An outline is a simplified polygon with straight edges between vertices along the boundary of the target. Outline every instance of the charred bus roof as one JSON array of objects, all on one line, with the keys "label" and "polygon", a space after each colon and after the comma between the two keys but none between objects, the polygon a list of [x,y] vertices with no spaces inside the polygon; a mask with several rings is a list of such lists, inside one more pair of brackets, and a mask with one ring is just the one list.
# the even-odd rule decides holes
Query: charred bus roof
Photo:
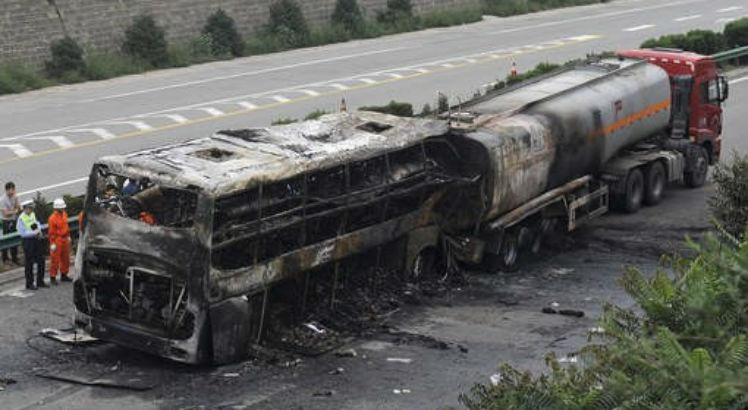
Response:
[{"label": "charred bus roof", "polygon": [[210,137],[124,155],[103,157],[98,163],[108,168],[112,172],[135,177],[146,177],[166,186],[195,188],[212,196],[223,196],[264,183],[279,181],[312,170],[319,170],[414,145],[429,137],[443,135],[448,132],[448,125],[443,121],[400,117],[372,112],[327,114],[317,120],[272,127],[224,131],[219,132]]}]

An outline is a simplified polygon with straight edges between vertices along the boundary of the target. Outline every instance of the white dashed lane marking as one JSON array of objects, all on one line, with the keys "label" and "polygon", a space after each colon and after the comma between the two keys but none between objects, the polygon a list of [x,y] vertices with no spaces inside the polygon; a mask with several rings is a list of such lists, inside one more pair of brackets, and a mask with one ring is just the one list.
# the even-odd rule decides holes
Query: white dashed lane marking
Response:
[{"label": "white dashed lane marking", "polygon": [[253,110],[258,108],[258,106],[257,105],[247,101],[238,101],[237,104],[244,108],[248,110]]},{"label": "white dashed lane marking", "polygon": [[65,136],[46,136],[44,137],[34,137],[29,139],[39,141],[47,140],[52,142],[61,148],[68,148],[76,145]]},{"label": "white dashed lane marking", "polygon": [[9,150],[18,157],[22,158],[27,157],[33,155],[31,151],[22,144],[0,144],[0,148]]},{"label": "white dashed lane marking", "polygon": [[745,7],[743,6],[731,6],[733,7],[729,7],[716,10],[717,13],[727,13],[735,11],[741,10]]},{"label": "white dashed lane marking", "polygon": [[73,129],[65,130],[66,133],[88,133],[93,134],[100,138],[100,139],[107,140],[116,138],[116,135],[104,128],[83,128],[79,129]]},{"label": "white dashed lane marking", "polygon": [[290,101],[292,101],[288,98],[280,95],[275,95],[271,97],[274,100],[279,103],[286,103]]},{"label": "white dashed lane marking", "polygon": [[679,22],[687,21],[697,19],[703,16],[701,15],[691,15],[689,16],[680,17],[675,19],[674,20],[674,21]]},{"label": "white dashed lane marking", "polygon": [[652,28],[657,26],[650,24],[645,24],[647,25],[643,25],[627,28],[622,31],[628,32],[632,32],[644,30]]},{"label": "white dashed lane marking", "polygon": [[143,121],[108,121],[104,124],[111,125],[115,125],[120,124],[129,125],[141,131],[144,131],[153,129],[153,127],[145,122]]},{"label": "white dashed lane marking", "polygon": [[219,117],[224,115],[226,114],[222,111],[216,108],[212,107],[202,107],[194,109],[205,112],[210,115],[214,117]]}]

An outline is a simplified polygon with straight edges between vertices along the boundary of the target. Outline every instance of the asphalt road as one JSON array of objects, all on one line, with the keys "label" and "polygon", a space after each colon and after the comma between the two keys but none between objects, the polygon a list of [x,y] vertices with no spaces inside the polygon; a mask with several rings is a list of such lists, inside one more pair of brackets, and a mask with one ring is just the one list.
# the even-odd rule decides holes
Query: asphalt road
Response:
[{"label": "asphalt road", "polygon": [[[85,178],[94,160],[103,155],[127,152],[207,136],[219,129],[263,126],[280,117],[301,117],[316,109],[336,111],[343,97],[351,108],[397,100],[413,102],[419,109],[424,103],[434,103],[437,90],[446,93],[455,102],[508,73],[513,60],[522,71],[544,61],[561,62],[593,52],[635,47],[648,37],[700,28],[721,29],[728,21],[748,15],[748,7],[743,0],[621,0],[610,3],[507,18],[489,18],[479,23],[214,63],[180,69],[165,70],[106,81],[60,87],[0,98],[0,174],[6,180],[15,180],[24,196],[40,190],[48,197],[83,191]],[[738,88],[728,105],[728,122],[740,106],[745,113],[746,104],[738,100],[742,91]]]}]

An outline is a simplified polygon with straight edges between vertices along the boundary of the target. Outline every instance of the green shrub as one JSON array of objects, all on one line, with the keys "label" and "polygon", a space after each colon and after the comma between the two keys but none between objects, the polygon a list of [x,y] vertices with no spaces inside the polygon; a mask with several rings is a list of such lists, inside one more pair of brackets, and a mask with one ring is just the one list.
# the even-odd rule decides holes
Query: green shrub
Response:
[{"label": "green shrub", "polygon": [[335,8],[331,18],[333,23],[341,25],[351,32],[360,32],[363,28],[363,16],[357,0],[337,0]]},{"label": "green shrub", "polygon": [[417,115],[420,117],[425,117],[429,116],[433,114],[433,111],[430,105],[428,103],[423,106],[421,112]]},{"label": "green shrub", "polygon": [[420,27],[422,28],[445,27],[470,23],[481,21],[483,13],[479,8],[467,8],[466,9],[452,10],[443,9],[423,14],[419,19]]},{"label": "green shrub", "polygon": [[299,120],[288,117],[281,117],[271,122],[271,125],[275,126],[278,125],[285,125],[295,123]]},{"label": "green shrub", "polygon": [[367,106],[358,108],[361,111],[370,111],[377,112],[399,116],[404,117],[413,117],[414,113],[412,104],[403,102],[398,102],[393,100],[389,104],[382,106]]},{"label": "green shrub", "polygon": [[731,235],[736,238],[741,238],[748,228],[748,156],[742,155],[735,152],[730,162],[722,162],[714,168],[713,176],[715,184],[715,192],[710,201],[710,208],[718,223]]},{"label": "green shrub", "polygon": [[724,34],[707,30],[693,30],[683,34],[679,34],[665,35],[655,39],[646,40],[641,46],[643,48],[654,48],[658,47],[665,48],[675,48],[706,55],[710,55],[727,49],[727,44]]},{"label": "green shrub", "polygon": [[[387,4],[386,9],[378,14],[377,19],[380,23],[391,24],[396,24],[399,22],[414,20],[412,9],[412,4],[410,0],[387,0]],[[410,31],[413,29],[400,29],[397,31]]]},{"label": "green shrub", "polygon": [[48,201],[40,192],[36,192],[36,193],[33,199],[34,207],[34,212],[37,220],[43,224],[46,224],[49,218],[53,211],[52,203]]},{"label": "green shrub", "polygon": [[330,113],[328,112],[320,109],[316,109],[305,116],[304,120],[314,120],[318,119],[322,116]]},{"label": "green shrub", "polygon": [[203,34],[208,36],[211,40],[212,54],[216,56],[221,56],[228,55],[239,56],[243,55],[244,49],[244,44],[236,28],[234,20],[220,8],[209,17],[203,30]]},{"label": "green shrub", "polygon": [[551,353],[547,359],[549,373],[536,378],[506,365],[502,366],[498,378],[494,378],[491,385],[478,384],[459,399],[468,409],[664,409],[671,410],[743,409],[748,401],[748,305],[748,241],[735,248],[724,245],[709,237],[703,245],[690,244],[697,255],[689,259],[673,259],[666,273],[660,270],[649,280],[638,270],[630,270],[621,282],[637,306],[631,310],[606,305],[601,323],[605,344],[589,344],[576,355],[578,365],[562,366]]},{"label": "green shrub", "polygon": [[164,29],[158,26],[152,16],[148,15],[142,15],[135,18],[132,25],[125,31],[125,40],[122,47],[123,53],[143,60],[155,67],[164,67],[169,65],[168,49]]},{"label": "green shrub", "polygon": [[67,37],[52,42],[50,47],[51,53],[51,60],[45,62],[45,70],[50,77],[57,78],[61,78],[67,73],[71,72],[80,73],[84,73],[86,68],[83,50],[74,39]]},{"label": "green shrub", "polygon": [[735,48],[744,46],[748,46],[748,17],[746,17],[729,23],[725,26],[724,33],[725,38],[728,48]]},{"label": "green shrub", "polygon": [[269,10],[269,21],[266,27],[267,32],[271,33],[279,39],[281,43],[288,47],[297,47],[305,45],[307,43],[310,31],[300,6],[295,0],[278,0],[271,4]]},{"label": "green shrub", "polygon": [[86,77],[91,80],[102,80],[116,77],[144,72],[149,68],[148,64],[141,60],[128,55],[117,53],[89,53],[86,57]]},{"label": "green shrub", "polygon": [[7,63],[0,66],[0,94],[18,93],[40,88],[54,84],[49,80],[45,79],[37,70],[25,65],[17,63]]},{"label": "green shrub", "polygon": [[76,216],[83,210],[85,196],[75,196],[67,194],[63,196],[63,198],[66,204],[67,209],[66,210],[67,214],[71,217]]},{"label": "green shrub", "polygon": [[528,13],[557,8],[591,4],[604,3],[609,0],[483,0],[483,13],[491,15],[502,16],[502,17]]}]

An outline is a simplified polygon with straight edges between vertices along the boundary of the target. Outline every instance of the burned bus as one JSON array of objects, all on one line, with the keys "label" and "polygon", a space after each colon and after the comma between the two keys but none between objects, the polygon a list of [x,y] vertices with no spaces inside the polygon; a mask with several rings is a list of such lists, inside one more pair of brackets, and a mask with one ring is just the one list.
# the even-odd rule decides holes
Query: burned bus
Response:
[{"label": "burned bus", "polygon": [[[267,321],[268,292],[277,284],[327,269],[338,269],[338,263],[359,253],[400,240],[404,252],[413,253],[414,244],[402,239],[423,227],[420,243],[434,242],[433,208],[447,185],[465,180],[466,170],[445,168],[443,164],[462,165],[445,121],[396,117],[379,113],[359,112],[327,115],[318,120],[266,128],[223,131],[207,138],[122,156],[104,157],[93,166],[89,181],[82,236],[76,258],[77,273],[74,288],[76,324],[101,339],[187,363],[225,363],[246,357],[254,344],[261,340]],[[406,260],[382,254],[385,260]]]}]

